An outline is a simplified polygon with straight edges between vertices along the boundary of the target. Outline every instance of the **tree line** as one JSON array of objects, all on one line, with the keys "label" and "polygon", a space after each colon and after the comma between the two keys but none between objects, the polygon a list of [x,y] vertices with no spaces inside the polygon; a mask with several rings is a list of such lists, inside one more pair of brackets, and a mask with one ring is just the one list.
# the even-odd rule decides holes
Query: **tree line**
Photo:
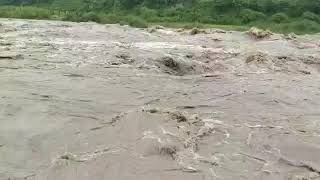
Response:
[{"label": "tree line", "polygon": [[[115,7],[124,10],[128,10],[143,6],[149,8],[154,9],[177,8],[192,8],[196,6],[201,7],[206,7],[204,10],[218,13],[231,10],[238,10],[246,8],[265,13],[267,14],[279,12],[283,12],[296,16],[306,11],[308,11],[316,13],[320,13],[320,0],[1,0],[0,1],[1,4],[16,5],[25,5],[48,4],[56,4],[56,3],[64,5],[58,1],[62,1],[66,4],[74,3],[78,9],[78,4],[86,5],[90,8],[97,10],[109,10],[115,8]],[[64,8],[63,5],[59,8]]]},{"label": "tree line", "polygon": [[[164,23],[169,22],[175,23],[176,22],[191,23],[240,25],[270,27],[275,30],[288,31],[292,29],[303,31],[306,27],[314,32],[318,31],[320,20],[320,0],[0,0],[0,5],[29,6],[48,9],[51,11],[58,11],[63,15],[65,19],[75,21],[102,21],[107,18],[112,20],[122,16],[133,16],[141,19],[147,22],[160,22]],[[114,20],[117,22],[122,20]]]}]

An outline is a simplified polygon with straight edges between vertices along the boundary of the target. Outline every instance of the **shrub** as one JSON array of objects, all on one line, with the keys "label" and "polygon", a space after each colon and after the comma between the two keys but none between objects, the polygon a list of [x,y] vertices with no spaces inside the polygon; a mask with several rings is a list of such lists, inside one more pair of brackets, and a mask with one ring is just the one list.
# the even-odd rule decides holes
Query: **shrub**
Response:
[{"label": "shrub", "polygon": [[80,22],[81,20],[81,18],[77,13],[73,12],[69,12],[65,14],[62,19],[63,21],[67,21]]},{"label": "shrub", "polygon": [[99,22],[100,19],[99,18],[97,14],[93,12],[86,12],[88,13],[84,13],[81,17],[81,21],[87,22],[88,21]]},{"label": "shrub", "polygon": [[301,20],[290,23],[290,26],[289,24],[290,29],[294,30],[301,34],[306,33],[311,33],[320,32],[320,26],[319,24],[315,22],[310,20],[304,19],[305,20]]},{"label": "shrub", "polygon": [[221,16],[214,17],[216,21],[217,24],[229,24],[238,25],[236,24],[240,25],[241,24],[241,20],[238,18],[234,16],[230,15],[219,15]]},{"label": "shrub", "polygon": [[247,23],[261,19],[266,18],[266,15],[261,12],[256,11],[249,9],[245,9],[240,12],[240,17],[243,23]]},{"label": "shrub", "polygon": [[280,23],[266,24],[266,26],[275,32],[279,32],[287,34],[294,32],[296,34],[319,33],[317,32],[320,32],[320,24],[317,23],[313,21],[304,19],[297,19],[297,20],[287,23]]},{"label": "shrub", "polygon": [[4,6],[0,8],[0,17],[14,18],[18,18],[35,19],[50,19],[48,18],[52,15],[51,14],[49,10],[40,8],[27,6],[23,7]]},{"label": "shrub", "polygon": [[308,11],[306,12],[304,12],[302,16],[304,19],[312,20],[313,21],[320,22],[320,19],[318,15],[312,12]]},{"label": "shrub", "polygon": [[157,18],[157,11],[152,9],[150,9],[146,7],[143,7],[139,8],[138,12],[139,16],[140,16],[144,19],[152,21]]},{"label": "shrub", "polygon": [[119,16],[112,14],[106,14],[100,13],[102,14],[98,14],[98,20],[97,22],[104,24],[115,24],[120,22],[121,20],[122,22],[121,16]]},{"label": "shrub", "polygon": [[133,27],[142,28],[147,28],[148,26],[147,22],[144,20],[138,17],[134,16],[127,16],[125,19],[125,20],[128,24],[129,25]]},{"label": "shrub", "polygon": [[20,8],[21,16],[22,18],[39,19],[48,19],[50,16],[50,12],[49,10],[33,7],[22,7]]},{"label": "shrub", "polygon": [[178,14],[178,12],[176,8],[172,7],[168,8],[167,8],[163,10],[163,15],[166,16],[172,17],[173,16],[177,16]]},{"label": "shrub", "polygon": [[202,23],[213,24],[217,21],[215,19],[209,16],[203,16],[199,18],[199,22]]},{"label": "shrub", "polygon": [[277,13],[273,15],[272,14],[271,20],[274,22],[279,23],[286,22],[290,19],[289,18],[285,13]]}]

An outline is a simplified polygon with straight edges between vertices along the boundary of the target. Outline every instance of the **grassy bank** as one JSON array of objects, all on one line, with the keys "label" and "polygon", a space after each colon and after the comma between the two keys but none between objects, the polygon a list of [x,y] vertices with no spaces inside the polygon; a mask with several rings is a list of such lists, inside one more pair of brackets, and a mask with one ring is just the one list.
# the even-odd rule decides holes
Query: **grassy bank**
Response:
[{"label": "grassy bank", "polygon": [[[115,14],[111,13],[108,14],[103,12],[71,10],[60,10],[43,7],[25,6],[0,6],[0,17],[5,18],[37,19],[59,20],[81,22],[93,21],[98,23],[107,24],[116,24],[129,25],[134,27],[143,28],[157,24],[168,27],[177,28],[191,28],[195,27],[202,28],[217,28],[227,30],[246,31],[252,26],[256,26],[265,29],[280,33],[289,33],[293,32],[297,34],[307,34],[320,32],[320,19],[313,14],[307,14],[303,17],[295,18],[290,18],[285,15],[280,13],[270,17],[264,17],[264,21],[256,17],[256,20],[250,21],[247,23],[231,22],[229,23],[225,20],[218,24],[209,23],[210,20],[205,21],[202,19],[192,22],[188,22],[180,20],[174,17],[159,16],[154,12],[149,12],[149,10],[138,10],[130,12],[126,11],[120,11]],[[248,19],[252,19],[252,17],[244,17]]]}]

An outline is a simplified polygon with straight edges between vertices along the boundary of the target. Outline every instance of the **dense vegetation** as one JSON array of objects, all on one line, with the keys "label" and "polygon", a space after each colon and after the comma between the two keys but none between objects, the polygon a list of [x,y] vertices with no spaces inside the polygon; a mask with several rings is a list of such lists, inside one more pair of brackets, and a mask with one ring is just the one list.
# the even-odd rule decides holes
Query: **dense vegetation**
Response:
[{"label": "dense vegetation", "polygon": [[95,21],[101,23],[117,23],[128,24],[139,27],[146,27],[148,23],[160,23],[166,25],[178,25],[190,27],[195,26],[208,26],[209,24],[222,25],[230,25],[235,28],[244,27],[257,26],[263,28],[267,28],[275,31],[287,33],[292,31],[298,33],[311,33],[320,32],[320,0],[0,0],[0,17],[32,18],[41,19],[58,19],[76,21]]}]

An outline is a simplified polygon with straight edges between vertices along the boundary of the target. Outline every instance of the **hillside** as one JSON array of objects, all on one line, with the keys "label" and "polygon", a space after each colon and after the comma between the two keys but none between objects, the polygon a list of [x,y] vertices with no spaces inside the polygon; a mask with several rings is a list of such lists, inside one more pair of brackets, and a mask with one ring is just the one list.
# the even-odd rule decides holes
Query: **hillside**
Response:
[{"label": "hillside", "polygon": [[[141,24],[160,23],[165,24],[180,23],[184,23],[186,27],[193,26],[204,26],[210,24],[228,25],[249,27],[254,26],[273,30],[273,31],[286,33],[295,32],[299,34],[320,32],[320,0],[253,0],[249,1],[245,0],[0,0],[1,6],[20,6],[16,9],[5,7],[1,8],[0,17],[36,18],[37,19],[60,19],[72,21],[94,21],[102,23],[123,23],[133,25],[137,24],[139,28]],[[28,9],[23,9],[22,5]],[[31,10],[29,6],[34,7]]]}]

